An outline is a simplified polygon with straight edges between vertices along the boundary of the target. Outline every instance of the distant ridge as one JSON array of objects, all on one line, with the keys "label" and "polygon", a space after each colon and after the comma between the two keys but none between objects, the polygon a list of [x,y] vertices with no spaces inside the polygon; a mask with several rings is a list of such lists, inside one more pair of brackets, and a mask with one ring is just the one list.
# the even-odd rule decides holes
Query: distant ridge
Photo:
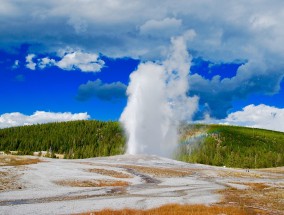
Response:
[{"label": "distant ridge", "polygon": [[[180,144],[175,154],[175,158],[182,161],[220,166],[246,168],[264,168],[269,167],[284,166],[284,133],[260,129],[235,126],[219,125],[192,124],[180,126]],[[49,157],[55,157],[55,153],[64,154],[64,158],[85,158],[103,156],[119,155],[125,153],[125,145],[126,139],[119,123],[111,121],[107,122],[90,120],[86,121],[76,121],[44,124],[0,129],[0,151],[18,151],[19,154],[32,154],[37,151],[47,151]]]}]

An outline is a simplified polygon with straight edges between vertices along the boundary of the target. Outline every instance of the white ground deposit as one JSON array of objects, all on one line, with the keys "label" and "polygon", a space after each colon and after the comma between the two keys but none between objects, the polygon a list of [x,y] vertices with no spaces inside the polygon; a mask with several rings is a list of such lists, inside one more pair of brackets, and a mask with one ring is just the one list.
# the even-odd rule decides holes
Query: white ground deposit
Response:
[{"label": "white ground deposit", "polygon": [[[255,170],[248,173],[244,170],[185,163],[155,156],[134,155],[122,155],[110,157],[75,160],[69,160],[41,158],[42,162],[35,164],[23,166],[4,166],[0,167],[0,172],[7,172],[12,171],[18,175],[17,184],[17,188],[10,190],[3,190],[0,194],[0,214],[68,214],[100,210],[107,208],[117,209],[128,208],[146,209],[160,206],[169,203],[192,204],[204,204],[208,205],[216,203],[220,201],[222,197],[217,191],[231,187],[238,189],[247,189],[243,182],[252,182],[267,183],[271,186],[284,186],[283,174],[259,172]],[[76,186],[77,182],[95,182],[98,181],[121,181],[128,182],[128,186],[119,187],[115,186]],[[89,171],[93,169],[97,169],[110,170],[130,177],[125,178]],[[67,183],[58,183],[61,182],[71,182],[76,182],[72,187]]]}]

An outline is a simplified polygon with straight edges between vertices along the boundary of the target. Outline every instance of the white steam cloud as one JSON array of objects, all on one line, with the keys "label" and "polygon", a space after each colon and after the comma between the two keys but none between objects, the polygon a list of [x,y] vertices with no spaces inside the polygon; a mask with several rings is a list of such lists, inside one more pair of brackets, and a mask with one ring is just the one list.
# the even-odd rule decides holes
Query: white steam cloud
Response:
[{"label": "white steam cloud", "polygon": [[172,38],[172,46],[170,50],[168,58],[160,64],[151,62],[141,63],[136,70],[130,76],[130,83],[127,89],[128,101],[127,105],[122,114],[120,120],[125,127],[128,138],[127,149],[127,153],[132,154],[154,154],[169,157],[173,154],[178,142],[178,129],[179,123],[183,120],[190,120],[197,107],[198,97],[187,97],[185,93],[189,90],[188,80],[191,58],[188,53],[186,47],[186,36]]}]

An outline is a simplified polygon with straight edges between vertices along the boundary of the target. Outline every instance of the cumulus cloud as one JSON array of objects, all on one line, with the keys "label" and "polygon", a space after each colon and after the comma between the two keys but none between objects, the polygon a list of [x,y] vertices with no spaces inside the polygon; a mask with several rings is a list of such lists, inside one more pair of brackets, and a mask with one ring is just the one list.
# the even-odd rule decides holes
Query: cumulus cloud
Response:
[{"label": "cumulus cloud", "polygon": [[16,12],[18,12],[18,8],[15,6],[17,5],[15,5],[8,0],[4,0],[1,2],[0,13],[1,15],[10,16],[12,16],[10,15]]},{"label": "cumulus cloud", "polygon": [[86,113],[77,113],[73,114],[69,112],[60,113],[40,111],[36,111],[34,114],[30,115],[25,115],[21,113],[17,112],[11,113],[7,113],[0,115],[0,128],[4,128],[9,127],[26,125],[39,124],[47,123],[52,122],[61,122],[65,121],[82,120],[86,120],[90,118],[90,116]]},{"label": "cumulus cloud", "polygon": [[84,53],[80,51],[76,51],[78,52],[69,53],[64,56],[60,61],[55,64],[62,69],[69,70],[79,69],[84,72],[97,72],[101,70],[101,69],[104,65],[104,61],[99,59],[99,56],[96,54]]},{"label": "cumulus cloud", "polygon": [[29,54],[26,58],[27,63],[26,67],[33,70],[38,66],[41,69],[52,66],[56,66],[64,70],[80,70],[83,72],[99,72],[103,67],[105,63],[104,61],[100,59],[98,54],[94,53],[87,53],[80,51],[67,50],[63,51],[61,50],[57,53],[60,55],[61,59],[57,61],[56,60],[49,57],[38,58],[36,62],[32,61],[37,57],[33,54]]},{"label": "cumulus cloud", "polygon": [[40,59],[39,58],[39,62],[38,64],[39,68],[43,69],[48,66],[52,66],[56,64],[56,61],[53,59],[47,58],[49,57],[45,57]]},{"label": "cumulus cloud", "polygon": [[249,105],[245,107],[240,111],[235,112],[228,115],[228,117],[223,121],[228,124],[240,125],[258,128],[262,128],[272,130],[280,131],[284,132],[284,108],[278,108],[261,104],[256,106],[254,105]]},{"label": "cumulus cloud", "polygon": [[163,37],[166,35],[169,37],[180,33],[181,32],[182,20],[173,18],[166,18],[162,20],[149,20],[146,22],[141,26],[140,27],[140,33],[142,34],[154,36],[159,37]]},{"label": "cumulus cloud", "polygon": [[[284,7],[284,2],[280,0],[273,0],[269,2],[263,0],[241,1],[234,1],[220,0],[217,7],[214,1],[201,1],[193,0],[176,2],[159,0],[154,2],[149,0],[128,2],[124,0],[115,0],[101,2],[93,1],[70,1],[67,6],[63,1],[52,0],[45,2],[31,0],[25,1],[25,4],[20,1],[9,1],[5,0],[1,2],[0,18],[2,22],[0,28],[1,47],[6,47],[10,44],[20,44],[24,42],[31,44],[42,44],[41,49],[55,51],[62,47],[71,46],[113,57],[154,57],[159,58],[163,49],[169,45],[171,34],[180,33],[193,28],[198,34],[194,41],[190,41],[190,49],[194,50],[196,54],[215,61],[230,61],[241,58],[249,59],[259,54],[267,56],[271,54],[283,57],[284,50],[283,43],[284,23],[282,22],[284,15],[281,9]],[[167,40],[154,40],[150,37],[145,37],[145,33],[150,35],[159,33],[161,37],[169,38]],[[5,10],[14,12],[5,14]],[[34,50],[39,50],[38,45]]]},{"label": "cumulus cloud", "polygon": [[[2,0],[0,11],[0,45],[3,49],[24,43],[37,44],[30,47],[30,51],[36,54],[54,52],[61,48],[70,47],[90,53],[100,53],[109,57],[130,57],[144,60],[165,59],[168,53],[167,48],[170,42],[170,37],[178,33],[182,34],[192,28],[197,35],[187,44],[194,58],[201,57],[212,62],[232,62],[236,60],[241,60],[248,63],[241,68],[232,80],[209,80],[196,76],[192,78],[192,88],[194,92],[200,91],[200,100],[209,98],[208,105],[212,110],[215,117],[222,118],[229,109],[234,98],[244,98],[251,93],[263,93],[272,94],[279,90],[279,82],[283,79],[284,61],[284,21],[284,1],[278,0],[264,1],[266,0],[236,1],[218,0],[218,8],[215,1],[182,0],[177,2],[160,0],[131,1],[121,0],[100,1],[98,7],[98,1],[86,1],[82,0],[65,2],[56,0],[44,1],[28,0],[24,3],[18,0],[14,1]],[[78,65],[72,62],[71,56],[66,56],[65,60],[59,64],[66,69],[80,68],[84,71],[97,70],[104,65],[100,63]],[[222,114],[217,112],[218,107],[214,107],[213,100],[214,96],[218,99],[223,97],[229,101],[220,105],[225,107]],[[29,67],[34,68],[32,61]],[[230,90],[230,84],[234,87]]]},{"label": "cumulus cloud", "polygon": [[273,27],[273,26],[277,24],[277,22],[274,18],[273,16],[263,15],[265,16],[261,15],[254,15],[256,16],[252,16],[250,20],[251,26],[252,24],[253,29],[258,30],[268,29]]},{"label": "cumulus cloud", "polygon": [[[201,1],[193,0],[176,2],[159,0],[154,2],[149,0],[128,2],[124,0],[115,0],[101,2],[93,1],[70,1],[67,6],[64,1],[51,0],[47,2],[43,2],[32,0],[25,1],[25,4],[20,1],[12,1],[3,0],[1,4],[0,17],[2,21],[0,28],[1,32],[1,47],[7,46],[7,42],[20,43],[24,42],[43,44],[46,49],[50,49],[54,51],[63,46],[74,46],[104,54],[108,56],[138,56],[142,55],[146,57],[154,52],[159,56],[160,46],[167,47],[170,41],[153,40],[140,35],[140,31],[149,34],[157,34],[157,29],[161,29],[160,36],[164,35],[169,38],[168,29],[172,30],[175,35],[177,30],[182,32],[193,27],[198,34],[195,41],[190,43],[190,47],[206,57],[218,60],[232,60],[243,57],[250,57],[252,49],[262,52],[283,53],[283,37],[283,15],[282,10],[284,3],[280,0],[273,0],[269,2],[263,0],[241,1],[234,1],[220,0],[217,7],[214,1]],[[7,13],[4,11],[12,11]]]},{"label": "cumulus cloud", "polygon": [[99,99],[108,101],[118,99],[125,98],[126,96],[126,90],[127,86],[124,84],[120,82],[107,83],[103,83],[100,79],[95,80],[97,81],[89,81],[85,84],[80,85],[77,96],[76,98],[81,101],[84,101],[89,99],[93,97],[97,97]]},{"label": "cumulus cloud", "polygon": [[206,124],[219,124],[232,125],[243,126],[248,127],[259,128],[284,132],[284,108],[279,108],[263,104],[257,105],[252,104],[243,108],[242,110],[230,113],[227,117],[223,119],[219,119],[213,118],[208,114],[205,113],[203,119],[195,121],[195,123]]},{"label": "cumulus cloud", "polygon": [[[280,84],[282,79],[283,79],[284,75],[280,67],[278,68],[274,65],[268,66],[269,70],[262,65],[257,64],[256,62],[249,62],[239,67],[236,76],[230,78],[226,78],[222,79],[218,74],[211,79],[207,79],[198,74],[191,75],[189,80],[191,88],[189,94],[196,95],[200,96],[200,102],[205,108],[202,112],[207,112],[211,116],[218,119],[226,118],[228,112],[232,107],[232,102],[237,99],[246,99],[249,94],[256,93],[273,94],[278,92],[280,88]],[[257,73],[251,72],[253,71],[257,71]]]},{"label": "cumulus cloud", "polygon": [[77,34],[83,33],[87,31],[87,22],[81,18],[79,17],[71,17],[68,22],[68,24],[72,26]]},{"label": "cumulus cloud", "polygon": [[36,64],[37,63],[33,62],[33,60],[35,57],[35,55],[34,54],[30,54],[26,56],[26,64],[27,62],[26,66],[28,69],[35,70],[36,66]]}]

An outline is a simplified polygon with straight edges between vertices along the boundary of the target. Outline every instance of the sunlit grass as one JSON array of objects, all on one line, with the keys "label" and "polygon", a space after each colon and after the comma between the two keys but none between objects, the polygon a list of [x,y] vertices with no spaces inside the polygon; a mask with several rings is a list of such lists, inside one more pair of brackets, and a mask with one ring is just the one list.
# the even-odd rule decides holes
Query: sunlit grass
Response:
[{"label": "sunlit grass", "polygon": [[109,176],[116,178],[133,178],[133,176],[132,175],[120,172],[117,171],[104,169],[95,168],[93,169],[89,169],[88,171],[90,172],[99,174]]},{"label": "sunlit grass", "polygon": [[41,161],[37,158],[29,158],[21,156],[7,155],[0,155],[0,166],[11,166],[26,165],[35,164]]},{"label": "sunlit grass", "polygon": [[213,215],[220,214],[237,215],[254,214],[244,209],[236,207],[226,207],[216,206],[194,205],[188,205],[172,204],[168,204],[157,208],[146,210],[127,209],[117,210],[106,209],[101,211],[93,212],[81,213],[81,215]]},{"label": "sunlit grass", "polygon": [[143,173],[151,175],[158,177],[183,177],[188,176],[192,174],[192,171],[186,170],[182,170],[167,168],[159,167],[161,168],[155,167],[138,166],[134,165],[124,165],[121,167],[126,168],[127,168],[135,170],[141,173]]},{"label": "sunlit grass", "polygon": [[125,181],[109,180],[62,180],[60,181],[56,181],[55,183],[62,186],[79,187],[105,187],[128,186],[129,184],[129,183]]},{"label": "sunlit grass", "polygon": [[222,205],[228,205],[228,203],[236,205],[240,207],[254,210],[258,214],[284,214],[284,187],[272,187],[266,184],[262,183],[238,183],[245,185],[249,187],[248,189],[241,189],[229,188],[219,192],[224,195]]}]

